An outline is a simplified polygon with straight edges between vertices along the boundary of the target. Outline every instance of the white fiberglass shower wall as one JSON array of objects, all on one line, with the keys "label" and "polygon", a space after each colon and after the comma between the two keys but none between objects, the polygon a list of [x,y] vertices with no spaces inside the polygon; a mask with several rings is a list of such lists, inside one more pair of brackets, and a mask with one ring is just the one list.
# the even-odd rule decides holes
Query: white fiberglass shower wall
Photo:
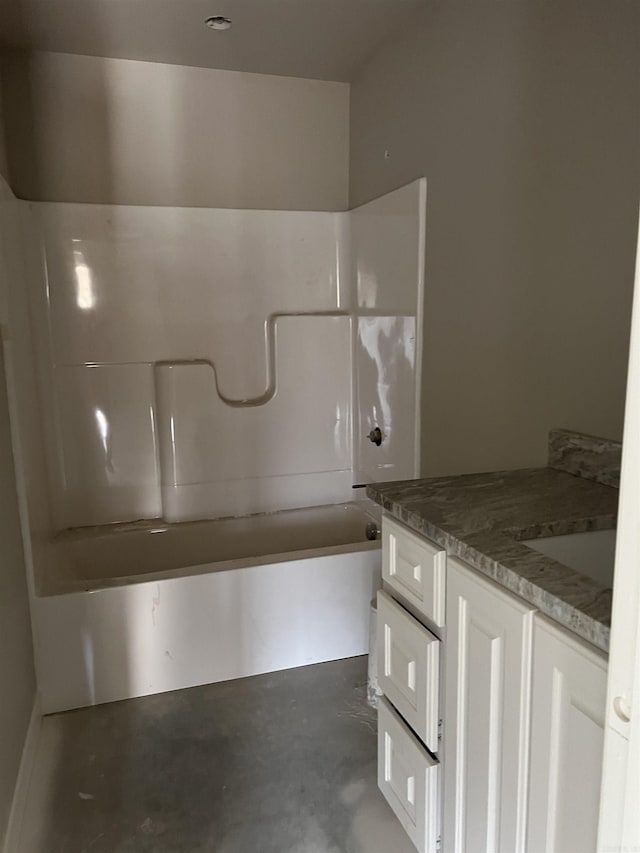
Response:
[{"label": "white fiberglass shower wall", "polygon": [[[32,203],[46,271],[31,296],[46,433],[53,524],[61,529],[148,518],[178,521],[242,515],[351,500],[353,483],[418,475],[419,339],[421,328],[425,185],[421,180],[349,213],[336,213]],[[377,426],[382,432],[380,447],[365,437]]]}]

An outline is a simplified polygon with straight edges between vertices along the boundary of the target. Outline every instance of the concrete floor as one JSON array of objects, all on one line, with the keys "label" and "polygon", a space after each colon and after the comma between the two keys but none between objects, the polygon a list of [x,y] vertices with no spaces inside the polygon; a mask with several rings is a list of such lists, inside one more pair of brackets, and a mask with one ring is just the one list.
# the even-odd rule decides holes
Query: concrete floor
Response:
[{"label": "concrete floor", "polygon": [[24,823],[20,853],[292,853],[416,853],[376,787],[376,715],[366,705],[366,658],[356,658],[74,711],[44,718]]}]

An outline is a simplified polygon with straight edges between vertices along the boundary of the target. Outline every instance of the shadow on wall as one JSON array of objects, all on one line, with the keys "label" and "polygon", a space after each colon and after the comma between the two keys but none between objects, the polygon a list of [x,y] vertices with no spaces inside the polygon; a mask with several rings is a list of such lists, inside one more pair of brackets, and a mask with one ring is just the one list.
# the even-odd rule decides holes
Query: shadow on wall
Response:
[{"label": "shadow on wall", "polygon": [[[0,81],[2,88],[2,125],[0,129],[4,134],[8,183],[16,197],[29,200],[43,198],[45,166],[52,153],[48,139],[42,133],[43,116],[39,112],[33,57],[30,52],[4,43],[0,49]],[[92,155],[100,158],[98,173],[100,177],[99,192],[107,199],[111,197],[114,175],[111,147],[112,133],[107,81],[97,72],[92,81],[94,98],[101,110],[91,110],[91,122],[98,122],[102,139],[100,150]],[[14,32],[25,31],[31,14],[28,0],[13,0],[3,6],[2,15],[10,17]],[[66,810],[65,792],[53,788],[46,806],[51,817],[42,824],[54,825],[53,818]],[[55,156],[58,166],[66,176],[83,168],[69,152],[58,151]],[[111,765],[111,786],[124,797],[127,793],[123,788],[126,770],[119,761]],[[127,613],[123,613],[112,628],[121,638],[121,647],[127,648],[131,628]],[[83,652],[89,677],[96,652],[92,645],[91,626],[87,624]],[[124,763],[127,756],[135,754],[135,733],[124,725],[121,744]],[[98,31],[101,27],[96,4],[86,3],[83,10],[83,19]],[[119,660],[112,660],[111,665],[129,673],[129,655],[123,654]],[[51,749],[52,761],[63,760],[64,749]],[[79,115],[75,132],[82,134],[84,117]],[[29,839],[29,826],[22,826],[22,840]],[[81,173],[75,179],[81,183],[86,178]],[[83,167],[95,169],[95,163],[90,162]],[[32,602],[32,618],[38,619]],[[48,847],[51,839],[44,839],[44,847]],[[3,689],[3,695],[17,695]],[[64,99],[64,92],[59,92],[56,97]],[[0,23],[0,42],[4,41]],[[6,733],[2,730],[0,740],[4,740]],[[50,109],[57,108],[54,102]],[[77,780],[81,791],[81,780]]]},{"label": "shadow on wall", "polygon": [[[75,115],[68,134],[100,139],[100,149],[88,152],[85,158],[75,157],[73,151],[54,150],[44,130],[58,111],[68,118],[70,113],[64,108],[66,96],[64,91],[54,92],[51,100],[41,100],[40,71],[34,52],[5,42],[0,24],[0,42],[4,42],[0,55],[0,76],[9,185],[18,198],[29,200],[78,200],[70,198],[55,199],[55,188],[70,182],[73,187],[92,186],[99,197],[94,200],[108,201],[112,198],[116,177],[115,162],[112,149],[115,130],[110,112],[109,87],[104,67],[99,64],[92,66],[90,96],[82,105],[82,114]],[[13,0],[3,10],[8,30],[27,45],[37,14],[29,0]],[[99,4],[85,3],[80,10],[85,30],[98,40],[106,28],[100,17]],[[55,160],[57,175],[51,175],[51,160]]]},{"label": "shadow on wall", "polygon": [[[348,84],[108,57],[123,34],[113,27],[117,18],[121,27],[136,4],[101,2],[62,4],[65,9],[73,8],[78,21],[52,20],[48,0],[37,0],[44,19],[31,24],[35,32],[47,26],[74,27],[76,33],[105,32],[110,36],[102,54],[87,56],[42,51],[6,50],[2,66],[3,86],[8,129],[7,144],[12,188],[22,198],[44,201],[261,209],[343,211],[348,207]],[[195,33],[187,29],[155,38],[211,38],[211,32],[199,22]],[[162,3],[165,16],[180,4]],[[97,35],[90,40],[94,52],[100,40]]]},{"label": "shadow on wall", "polygon": [[0,849],[2,845],[23,747],[32,711],[35,689],[32,642],[27,587],[24,569],[24,551],[21,533],[11,443],[2,328],[0,328],[0,698]]},{"label": "shadow on wall", "polygon": [[[56,92],[51,102],[41,102],[38,75],[39,71],[33,52],[7,42],[0,23],[0,72],[5,138],[9,183],[15,195],[23,199],[54,200],[46,194],[51,162],[55,154],[57,181],[63,185],[67,179],[78,185],[93,184],[105,200],[110,199],[115,180],[114,162],[111,154],[113,131],[108,93],[108,84],[101,66],[96,66],[92,73],[90,102],[83,104],[87,113],[75,116],[75,123],[68,131],[82,138],[90,134],[101,138],[100,150],[91,152],[85,159],[74,157],[72,151],[55,151],[43,130],[51,119],[64,105],[65,92]],[[7,29],[24,44],[28,43],[28,32],[33,29],[37,14],[28,0],[13,0],[2,9]],[[87,3],[82,10],[82,19],[87,30],[97,37],[105,28],[100,18],[98,4]]]}]

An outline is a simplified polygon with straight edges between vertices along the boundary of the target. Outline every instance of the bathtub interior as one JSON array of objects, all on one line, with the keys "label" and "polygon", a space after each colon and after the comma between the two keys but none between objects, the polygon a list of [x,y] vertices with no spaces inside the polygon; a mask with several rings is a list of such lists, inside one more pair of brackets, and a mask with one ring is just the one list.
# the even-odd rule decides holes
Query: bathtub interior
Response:
[{"label": "bathtub interior", "polygon": [[40,595],[52,595],[213,571],[221,571],[282,561],[381,548],[379,538],[370,539],[373,532],[380,529],[381,509],[371,501],[361,500],[342,504],[312,507],[241,517],[194,522],[168,523],[158,520],[71,530],[58,535],[51,544],[57,555],[49,564],[56,568],[41,575]]}]

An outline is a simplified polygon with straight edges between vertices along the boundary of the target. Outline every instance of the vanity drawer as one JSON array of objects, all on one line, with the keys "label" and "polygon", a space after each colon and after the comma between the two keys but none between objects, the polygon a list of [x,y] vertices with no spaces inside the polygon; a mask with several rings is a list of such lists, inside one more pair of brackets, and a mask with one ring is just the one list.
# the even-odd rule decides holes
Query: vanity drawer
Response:
[{"label": "vanity drawer", "polygon": [[382,566],[383,580],[418,612],[434,622],[439,627],[444,626],[445,614],[445,589],[446,551],[409,530],[391,518],[384,516],[382,523]]},{"label": "vanity drawer", "polygon": [[439,663],[440,641],[383,591],[378,591],[377,636],[378,680],[382,691],[432,752],[438,752],[439,686]]},{"label": "vanity drawer", "polygon": [[378,785],[383,795],[415,846],[420,853],[436,853],[439,831],[438,782],[439,764],[419,742],[387,701],[381,696],[378,708]]}]

